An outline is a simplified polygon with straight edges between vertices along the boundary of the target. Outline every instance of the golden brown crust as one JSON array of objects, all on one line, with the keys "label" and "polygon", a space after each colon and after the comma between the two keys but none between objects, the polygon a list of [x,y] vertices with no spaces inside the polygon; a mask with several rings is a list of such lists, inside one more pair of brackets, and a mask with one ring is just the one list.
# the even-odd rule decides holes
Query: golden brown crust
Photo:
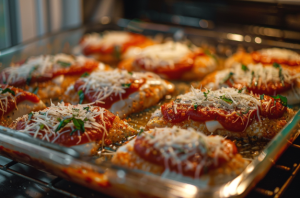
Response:
[{"label": "golden brown crust", "polygon": [[190,120],[186,120],[179,123],[173,124],[164,120],[161,114],[158,116],[153,116],[146,125],[146,129],[151,129],[157,127],[159,128],[177,126],[181,128],[186,129],[190,127],[196,130],[201,131],[207,135],[215,134],[213,135],[219,135],[230,138],[240,138],[253,137],[255,136],[259,138],[267,139],[271,139],[286,125],[288,121],[290,121],[295,114],[294,110],[288,108],[282,117],[278,119],[274,119],[262,118],[260,122],[255,120],[247,127],[245,131],[241,132],[234,132],[224,129],[217,129],[213,133],[209,131],[206,127],[205,122],[201,122]]},{"label": "golden brown crust", "polygon": [[[160,175],[164,172],[164,167],[148,162],[137,155],[134,150],[132,144],[128,143],[130,144],[125,145],[127,151],[119,151],[114,155],[112,159],[112,163],[117,165],[124,166],[131,169],[137,169],[155,174]],[[243,170],[249,162],[244,160],[240,154],[237,154],[232,160],[218,168],[210,171],[206,174],[199,178],[204,180],[209,179],[208,185],[214,185],[218,184],[223,183],[232,179],[242,172]]]}]

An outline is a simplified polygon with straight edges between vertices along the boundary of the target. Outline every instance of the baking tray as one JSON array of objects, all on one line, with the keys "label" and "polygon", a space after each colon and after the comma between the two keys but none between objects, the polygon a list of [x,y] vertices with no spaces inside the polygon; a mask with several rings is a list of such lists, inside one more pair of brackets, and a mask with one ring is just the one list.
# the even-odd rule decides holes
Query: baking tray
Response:
[{"label": "baking tray", "polygon": [[[295,116],[281,132],[272,140],[267,144],[240,175],[230,182],[219,186],[204,188],[197,187],[197,183],[189,184],[167,179],[140,171],[135,170],[131,170],[113,165],[108,162],[98,163],[98,158],[82,156],[72,149],[52,144],[39,140],[30,138],[13,130],[0,126],[0,153],[5,156],[17,161],[27,164],[88,187],[114,196],[125,197],[123,196],[167,197],[240,197],[245,195],[267,172],[280,155],[293,141],[298,134],[298,126],[300,118],[300,114],[298,111]],[[295,50],[300,50],[300,45],[268,40],[260,40],[259,45],[253,38],[251,42],[244,42],[244,35],[240,35],[232,33],[216,32],[209,30],[203,30],[150,23],[143,23],[124,19],[120,19],[116,24],[103,25],[99,24],[79,28],[68,31],[60,32],[40,38],[18,46],[1,51],[0,60],[4,67],[8,66],[12,62],[22,61],[28,57],[42,54],[71,53],[84,33],[88,32],[118,29],[124,29],[144,34],[158,39],[172,39],[179,40],[187,38],[198,45],[214,48],[220,57],[225,57],[230,55],[242,46],[245,50],[249,51],[265,47],[283,47]],[[135,114],[131,116],[132,124],[137,120],[141,118],[140,114]],[[152,109],[142,112],[148,114]]]}]

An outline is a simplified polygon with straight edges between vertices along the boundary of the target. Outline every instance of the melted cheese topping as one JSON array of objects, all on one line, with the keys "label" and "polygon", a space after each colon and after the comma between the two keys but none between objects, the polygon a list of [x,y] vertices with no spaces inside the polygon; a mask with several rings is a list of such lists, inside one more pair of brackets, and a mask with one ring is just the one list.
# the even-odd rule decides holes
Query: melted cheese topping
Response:
[{"label": "melted cheese topping", "polygon": [[128,51],[125,56],[126,58],[135,56],[137,60],[138,59],[141,59],[142,63],[145,65],[146,69],[150,69],[154,67],[159,67],[170,66],[172,67],[177,63],[182,60],[181,59],[193,51],[185,44],[170,41],[166,43],[149,46],[143,49],[133,48]]},{"label": "melted cheese topping", "polygon": [[[82,136],[80,130],[77,130],[72,120],[59,130],[60,131],[55,132],[58,127],[63,120],[74,117],[74,118],[82,120],[84,123],[84,129],[93,129],[96,134],[98,130],[103,130],[107,136],[108,134],[105,124],[104,119],[103,121],[105,109],[103,108],[91,106],[87,104],[85,105],[66,105],[62,102],[57,105],[51,103],[51,107],[41,111],[37,112],[32,112],[32,117],[30,120],[28,115],[23,116],[16,121],[17,122],[20,120],[25,119],[24,122],[25,128],[22,130],[18,130],[21,132],[33,135],[35,139],[38,135],[43,140],[50,141],[50,137],[52,139],[52,143],[56,141],[60,136],[62,134],[67,132],[70,133],[70,130],[63,130],[70,127],[78,136]],[[96,122],[95,117],[100,116],[102,123]],[[79,141],[77,144],[81,143]]]},{"label": "melted cheese topping", "polygon": [[[8,102],[9,100],[13,101],[14,104],[17,109],[16,96],[17,98],[17,96],[22,94],[22,92],[17,93],[14,97],[11,93],[7,92],[3,94],[2,92],[0,95],[0,111],[2,111],[4,115],[7,111],[8,106]],[[4,87],[3,91],[5,89]]]},{"label": "melted cheese topping", "polygon": [[[25,80],[31,76],[37,76],[52,77],[52,75],[53,71],[61,69],[69,66],[74,64],[83,65],[86,61],[88,59],[83,56],[74,57],[69,55],[63,54],[58,54],[56,55],[51,55],[32,57],[27,60],[24,64],[20,65],[16,65],[12,67],[5,68],[2,73],[3,82],[7,83],[5,84],[13,83],[20,80]],[[65,67],[64,64],[68,64]]]},{"label": "melted cheese topping", "polygon": [[150,79],[155,79],[159,80],[158,84],[162,83],[160,81],[160,77],[154,74],[149,72],[145,73],[140,73],[136,72],[130,73],[124,70],[120,70],[116,69],[115,70],[109,71],[102,71],[90,73],[92,74],[87,77],[83,78],[80,78],[80,80],[84,81],[84,84],[79,87],[79,90],[85,90],[84,93],[87,94],[91,92],[93,92],[97,99],[96,101],[101,101],[105,99],[110,96],[115,95],[115,96],[119,95],[121,97],[122,94],[126,93],[126,89],[129,87],[125,86],[133,81],[140,81],[142,78],[147,79],[152,78]]},{"label": "melted cheese topping", "polygon": [[265,56],[277,59],[294,60],[299,60],[300,62],[300,55],[297,53],[293,51],[285,49],[275,48],[267,48],[269,49],[264,49],[257,51],[263,56]]},{"label": "melted cheese topping", "polygon": [[223,71],[218,72],[215,78],[216,80],[216,84],[222,84],[224,83],[224,79],[228,76],[231,71],[234,74],[230,77],[234,80],[235,83],[246,83],[251,86],[253,77],[255,77],[255,79],[259,79],[258,81],[258,85],[262,84],[266,84],[266,86],[268,82],[276,82],[280,83],[281,82],[281,78],[283,78],[285,82],[291,83],[296,78],[300,77],[300,74],[298,74],[294,75],[291,71],[282,69],[282,71],[278,70],[280,69],[272,66],[265,67],[260,63],[258,64],[250,64],[246,66],[248,70],[244,71],[241,64],[237,64],[233,67],[229,69],[227,69]]},{"label": "melted cheese topping", "polygon": [[[259,100],[255,97],[254,96],[242,93],[238,93],[238,90],[237,90],[233,88],[222,88],[218,90],[215,91],[207,90],[203,93],[201,89],[195,89],[191,86],[191,92],[189,92],[183,95],[180,95],[174,104],[178,103],[178,99],[181,104],[199,105],[203,106],[220,108],[224,109],[233,110],[237,109],[246,110],[257,109],[261,104],[260,100]],[[233,102],[228,102],[225,100],[230,100]]]},{"label": "melted cheese topping", "polygon": [[96,46],[100,45],[103,46],[104,49],[107,48],[114,46],[120,46],[129,41],[130,39],[130,35],[128,32],[118,31],[107,31],[101,34],[95,33],[88,34],[84,36],[83,44],[82,42],[83,47],[88,46]]},{"label": "melted cheese topping", "polygon": [[168,162],[170,159],[172,164],[178,164],[178,170],[182,170],[181,164],[184,162],[187,164],[186,169],[189,170],[193,169],[193,163],[189,161],[189,157],[198,153],[202,153],[199,156],[199,163],[196,168],[195,174],[195,178],[199,178],[199,174],[202,168],[208,165],[213,163],[216,165],[218,164],[218,160],[222,155],[222,158],[228,159],[228,156],[232,156],[233,149],[231,146],[229,151],[225,148],[224,143],[225,138],[220,136],[207,136],[202,133],[190,128],[186,130],[173,126],[173,128],[156,128],[147,132],[146,132],[141,135],[149,144],[153,144],[153,147],[161,152],[165,159],[165,165],[168,172]]}]

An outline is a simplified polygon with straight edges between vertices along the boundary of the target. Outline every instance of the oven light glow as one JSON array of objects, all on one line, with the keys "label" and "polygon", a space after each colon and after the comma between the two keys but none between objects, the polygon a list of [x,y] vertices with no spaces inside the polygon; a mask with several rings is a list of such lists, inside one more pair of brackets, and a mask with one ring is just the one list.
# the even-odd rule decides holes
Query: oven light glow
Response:
[{"label": "oven light glow", "polygon": [[260,44],[262,41],[263,40],[259,37],[256,37],[255,40],[256,43]]},{"label": "oven light glow", "polygon": [[245,38],[241,35],[239,34],[235,34],[229,33],[228,32],[227,37],[229,40],[239,41],[243,41],[244,39]]}]

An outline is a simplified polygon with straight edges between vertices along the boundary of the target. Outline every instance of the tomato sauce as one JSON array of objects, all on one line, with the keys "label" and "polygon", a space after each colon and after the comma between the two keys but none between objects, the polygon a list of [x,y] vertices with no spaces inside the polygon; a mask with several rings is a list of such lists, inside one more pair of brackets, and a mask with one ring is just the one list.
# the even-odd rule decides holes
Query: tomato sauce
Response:
[{"label": "tomato sauce", "polygon": [[[257,82],[256,78],[254,77],[250,85],[248,84],[250,83],[236,83],[231,81],[231,79],[230,79],[225,82],[229,87],[233,87],[239,89],[244,88],[242,87],[247,87],[247,89],[250,93],[251,91],[255,94],[262,94],[271,95],[273,96],[287,91],[291,89],[294,82],[288,83],[289,82],[284,82],[284,87],[282,83],[283,82],[273,82],[261,83]],[[258,83],[257,84],[257,85],[254,84]]]},{"label": "tomato sauce", "polygon": [[[187,176],[194,177],[197,171],[197,166],[202,162],[198,158],[203,159],[204,155],[209,155],[206,153],[204,154],[199,151],[192,155],[185,161],[179,162],[179,167],[177,163],[172,163],[171,159],[166,159],[163,154],[159,150],[155,148],[153,143],[149,143],[143,136],[138,136],[135,141],[134,148],[135,153],[148,162],[162,166],[166,169],[180,173]],[[214,157],[215,153],[211,153],[207,160],[212,163],[204,164],[200,171],[198,176],[202,175],[206,173],[210,170],[219,167],[223,164],[232,159],[233,155],[237,154],[237,149],[233,142],[229,140],[224,140],[223,145],[224,143],[223,151],[227,154],[226,156],[220,155],[217,156],[217,162],[219,163],[214,163]],[[183,155],[188,155],[184,152],[177,154],[178,159]],[[187,162],[193,163],[191,168],[187,168],[188,166]],[[173,148],[174,150],[177,148]]]},{"label": "tomato sauce", "polygon": [[27,84],[32,84],[38,82],[44,82],[49,81],[59,76],[64,75],[68,76],[69,75],[80,75],[86,72],[90,73],[91,72],[98,68],[99,63],[95,61],[89,60],[87,60],[83,66],[77,65],[72,65],[69,67],[63,68],[63,67],[51,71],[47,71],[47,76],[35,75],[34,76],[34,72],[28,83],[28,79],[20,79],[14,82],[5,82],[2,75],[4,74],[6,76],[5,80],[9,77],[9,73],[3,73],[3,71],[0,75],[0,82],[4,84],[8,84],[14,86],[23,86]]},{"label": "tomato sauce", "polygon": [[[101,45],[88,45],[83,49],[83,53],[86,55],[97,54],[109,54],[118,53],[116,52],[115,51],[115,46],[105,47]],[[117,47],[120,47],[120,53],[124,53],[128,48],[132,47],[137,46],[145,42],[147,39],[145,36],[137,34],[131,33],[130,34],[130,39],[122,45]],[[84,38],[83,40],[80,42],[84,42]]]},{"label": "tomato sauce", "polygon": [[300,61],[294,60],[289,60],[277,58],[274,58],[266,56],[261,55],[259,52],[253,52],[252,55],[253,60],[258,63],[267,64],[271,64],[275,63],[282,64],[290,66],[300,66]]},{"label": "tomato sauce", "polygon": [[8,99],[6,107],[6,111],[4,111],[5,107],[0,108],[0,115],[2,116],[6,115],[14,110],[18,104],[26,100],[35,103],[39,103],[40,101],[40,99],[35,95],[29,92],[24,91],[21,89],[20,89],[5,85],[0,85],[1,89],[3,89],[8,88],[15,92],[16,97],[15,98],[16,104],[12,99]]},{"label": "tomato sauce", "polygon": [[[120,95],[115,95],[114,93],[109,96],[101,101],[105,103],[97,103],[94,105],[108,109],[116,102],[122,99],[125,99],[129,97],[132,93],[137,92],[138,92],[140,88],[146,81],[146,79],[141,79],[139,80],[132,80],[127,84],[131,84],[130,85],[127,89],[126,87],[126,92]],[[97,98],[95,95],[94,97],[95,91],[92,91],[86,94],[85,91],[85,89],[83,89],[83,91],[85,94],[85,98],[89,103],[94,102],[98,99]],[[76,81],[74,85],[74,89],[75,89],[77,93],[80,89],[80,85],[81,86],[86,83],[84,82],[80,79]]]},{"label": "tomato sauce", "polygon": [[[105,132],[104,130],[99,128],[98,130],[85,128],[85,132],[84,133],[80,132],[80,136],[78,136],[78,132],[77,131],[70,135],[73,129],[65,127],[64,128],[60,130],[60,134],[59,139],[58,137],[54,143],[64,146],[69,147],[88,143],[101,141],[103,137],[103,135],[106,136]],[[105,110],[103,118],[106,128],[107,132],[112,126],[114,120],[116,116],[110,112],[106,110]],[[25,127],[24,121],[19,121],[16,126],[16,130],[23,130]],[[101,116],[100,114],[99,116],[95,117],[96,122],[100,123],[101,125],[102,121]],[[59,133],[55,133],[58,134],[55,136],[50,137],[50,142],[56,138],[59,134]],[[43,136],[41,135],[36,136],[41,139]],[[31,133],[32,137],[35,133]],[[43,130],[41,130],[40,133],[43,133]],[[64,132],[66,133],[61,133]]]},{"label": "tomato sauce", "polygon": [[[187,104],[177,104],[176,109],[177,113],[175,113],[174,108],[174,102],[162,104],[161,110],[164,120],[175,124],[189,119],[199,122],[203,122],[215,120],[219,122],[225,129],[236,132],[243,132],[252,122],[256,118],[257,120],[257,109],[252,109],[247,112],[242,112],[239,110],[227,110],[221,109],[214,107],[203,107],[199,105],[195,108],[193,105]],[[274,119],[282,117],[284,113],[287,109],[287,107],[283,106],[280,99],[275,99],[269,96],[264,96],[264,99],[260,102],[262,102],[262,106],[258,109],[261,116],[271,118],[269,119]]]},{"label": "tomato sauce", "polygon": [[[152,66],[146,67],[144,64],[143,58],[137,58],[134,62],[133,64],[138,66],[144,70],[150,71],[155,73],[157,74],[161,74],[168,77],[170,79],[177,79],[181,78],[184,73],[190,71],[194,66],[194,62],[196,57],[201,56],[206,56],[206,54],[202,52],[198,52],[196,53],[192,53],[184,57],[184,59],[178,63],[174,64],[174,66]],[[149,69],[149,68],[153,68],[154,69]]]}]

